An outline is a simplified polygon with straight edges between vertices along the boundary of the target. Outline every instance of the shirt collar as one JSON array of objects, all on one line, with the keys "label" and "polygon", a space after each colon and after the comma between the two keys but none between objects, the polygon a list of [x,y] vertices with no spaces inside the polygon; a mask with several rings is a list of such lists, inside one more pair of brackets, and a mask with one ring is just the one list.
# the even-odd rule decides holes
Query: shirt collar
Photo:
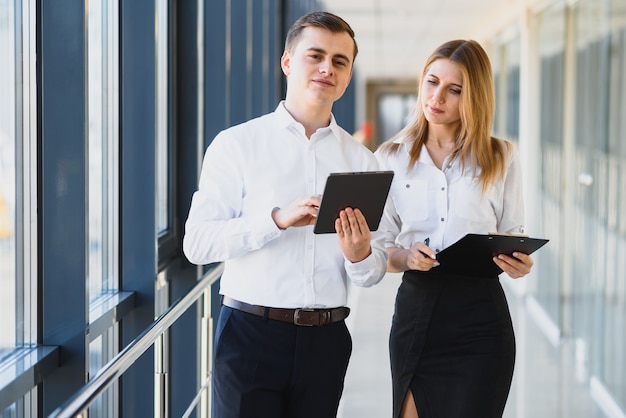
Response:
[{"label": "shirt collar", "polygon": [[[407,157],[410,157],[410,150],[413,143],[413,140],[405,136],[396,139],[392,142],[401,145],[404,153],[406,153]],[[434,165],[434,163],[424,144],[423,144],[418,160],[419,163],[423,163],[431,165]]]},{"label": "shirt collar", "polygon": [[[287,111],[284,105],[284,99],[278,105],[274,113],[276,120],[276,126],[280,129],[286,128],[290,126],[299,127],[298,129],[303,130],[302,124],[295,120],[291,114]],[[330,122],[328,126],[320,129],[321,130],[329,129],[337,140],[340,140],[341,136],[341,130],[335,119],[334,115],[331,112]]]}]

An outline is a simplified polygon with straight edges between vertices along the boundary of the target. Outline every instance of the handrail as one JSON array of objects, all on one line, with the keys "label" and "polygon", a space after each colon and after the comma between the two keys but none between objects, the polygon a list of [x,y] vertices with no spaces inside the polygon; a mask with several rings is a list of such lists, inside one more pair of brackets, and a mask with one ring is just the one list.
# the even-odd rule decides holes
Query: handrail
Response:
[{"label": "handrail", "polygon": [[220,278],[225,266],[221,262],[213,268],[181,299],[170,307],[162,314],[145,330],[102,368],[93,378],[62,405],[50,414],[48,418],[70,418],[74,417],[84,410],[105,390],[114,382],[142,355],[153,345],[157,338],[176,322],[176,320],[203,295],[204,291]]}]

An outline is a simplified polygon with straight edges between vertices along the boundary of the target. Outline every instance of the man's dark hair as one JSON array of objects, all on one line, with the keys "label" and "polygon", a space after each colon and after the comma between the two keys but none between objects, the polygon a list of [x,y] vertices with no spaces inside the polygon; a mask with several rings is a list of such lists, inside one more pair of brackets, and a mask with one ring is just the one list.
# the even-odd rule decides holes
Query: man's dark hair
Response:
[{"label": "man's dark hair", "polygon": [[316,11],[305,15],[299,18],[291,27],[286,35],[285,50],[291,50],[297,41],[301,34],[303,29],[307,27],[316,27],[326,29],[334,33],[338,33],[345,32],[349,34],[354,43],[354,51],[353,60],[355,59],[358,52],[358,47],[355,38],[354,32],[348,23],[338,16],[328,12]]}]

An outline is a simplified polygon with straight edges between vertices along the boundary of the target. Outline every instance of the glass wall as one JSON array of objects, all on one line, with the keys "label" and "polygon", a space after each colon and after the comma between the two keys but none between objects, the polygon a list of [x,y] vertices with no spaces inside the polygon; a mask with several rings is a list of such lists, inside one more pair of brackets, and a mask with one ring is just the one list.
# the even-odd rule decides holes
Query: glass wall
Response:
[{"label": "glass wall", "polygon": [[0,316],[0,361],[17,347],[23,347],[35,342],[37,331],[35,322],[36,314],[36,252],[37,244],[36,215],[36,180],[35,91],[35,41],[34,4],[17,0],[0,0],[0,289]]},{"label": "glass wall", "polygon": [[87,166],[88,190],[88,260],[88,276],[90,301],[118,288],[118,281],[119,223],[118,219],[119,163],[119,66],[118,13],[116,1],[106,0],[90,0],[87,17],[88,51],[87,73],[88,81],[88,162]]},{"label": "glass wall", "polygon": [[572,342],[578,379],[591,380],[595,396],[602,396],[601,406],[609,405],[622,411],[626,409],[626,294],[626,176],[626,110],[626,84],[623,79],[626,72],[626,0],[584,0],[569,4],[559,2],[538,14],[540,55],[540,101],[539,105],[541,162],[541,182],[540,199],[543,234],[551,239],[550,245],[537,254],[539,269],[535,296],[552,321],[557,325],[565,342]]},{"label": "glass wall", "polygon": [[536,255],[537,260],[544,267],[537,282],[536,297],[548,315],[556,325],[561,323],[561,309],[560,302],[562,253],[560,234],[562,230],[563,210],[564,206],[562,188],[564,140],[563,135],[564,114],[563,103],[565,60],[565,6],[560,3],[544,11],[539,17],[540,90],[539,95],[540,152],[541,160],[539,167],[541,171],[541,212],[544,219],[551,219],[555,222],[543,222],[543,234],[550,239],[550,245]]},{"label": "glass wall", "polygon": [[496,107],[493,130],[496,136],[512,141],[516,142],[519,138],[520,98],[520,42],[519,31],[516,29],[505,35],[494,45],[495,47],[490,53],[490,57],[494,74],[494,82],[496,93]]},{"label": "glass wall", "polygon": [[[88,109],[87,113],[88,133],[87,148],[88,162],[86,166],[88,183],[88,239],[87,260],[90,322],[95,321],[100,313],[106,312],[107,300],[114,298],[119,286],[119,78],[119,19],[118,2],[110,0],[90,0],[87,11],[87,81]],[[89,354],[87,364],[89,376],[93,377],[118,351],[118,326],[114,325],[100,334],[94,333],[87,345]],[[117,382],[112,387],[96,400],[89,409],[89,417],[114,417],[118,408]]]},{"label": "glass wall", "polygon": [[158,0],[157,4],[156,63],[156,97],[157,101],[156,116],[157,165],[156,180],[157,203],[156,207],[157,231],[159,236],[167,233],[171,226],[170,209],[170,174],[174,171],[170,169],[170,149],[168,116],[169,100],[169,64],[168,53],[169,49],[168,34],[168,0]]},{"label": "glass wall", "polygon": [[[35,42],[34,5],[27,1],[13,0],[0,0],[0,290],[0,369],[6,375],[10,375],[10,369],[4,365],[18,364],[36,341],[36,252],[37,243],[36,218],[36,181],[35,90]],[[32,389],[18,397],[11,405],[6,406],[1,416],[33,416],[36,407],[37,389]]]},{"label": "glass wall", "polygon": [[0,286],[2,290],[0,294],[0,309],[3,319],[0,323],[0,360],[16,343],[16,288],[17,280],[16,267],[17,261],[16,254],[16,206],[17,198],[16,193],[17,167],[16,163],[17,131],[18,102],[16,96],[16,66],[19,49],[17,42],[19,38],[16,33],[21,27],[16,18],[16,4],[10,0],[0,0],[0,98],[0,165],[0,221]]},{"label": "glass wall", "polygon": [[581,240],[575,246],[574,286],[575,296],[570,305],[573,335],[583,341],[588,355],[590,374],[602,384],[623,410],[626,410],[626,362],[623,354],[626,350],[626,277],[624,273],[626,265],[626,172],[625,121],[626,90],[623,78],[626,73],[625,51],[626,47],[626,0],[587,0],[577,3],[575,10],[576,27],[576,90],[581,95],[576,101],[575,171],[579,181],[574,194],[574,204]]},{"label": "glass wall", "polygon": [[601,298],[603,309],[603,322],[597,351],[601,359],[594,371],[618,401],[622,410],[626,410],[626,327],[626,163],[626,81],[624,76],[626,72],[626,1],[611,1],[609,11],[608,39],[610,53],[608,75],[608,131],[606,160],[607,176],[607,203],[605,260],[607,261],[606,280]]}]

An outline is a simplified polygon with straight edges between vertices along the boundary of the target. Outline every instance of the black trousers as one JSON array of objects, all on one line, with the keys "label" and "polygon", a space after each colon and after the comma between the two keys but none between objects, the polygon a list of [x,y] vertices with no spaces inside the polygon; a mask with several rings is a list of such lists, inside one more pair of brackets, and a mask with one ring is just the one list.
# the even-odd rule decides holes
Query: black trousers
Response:
[{"label": "black trousers", "polygon": [[344,320],[321,327],[306,327],[264,318],[222,306],[216,333],[214,368],[212,378],[212,418],[335,418],[343,389],[344,379],[352,349],[352,341]]}]

